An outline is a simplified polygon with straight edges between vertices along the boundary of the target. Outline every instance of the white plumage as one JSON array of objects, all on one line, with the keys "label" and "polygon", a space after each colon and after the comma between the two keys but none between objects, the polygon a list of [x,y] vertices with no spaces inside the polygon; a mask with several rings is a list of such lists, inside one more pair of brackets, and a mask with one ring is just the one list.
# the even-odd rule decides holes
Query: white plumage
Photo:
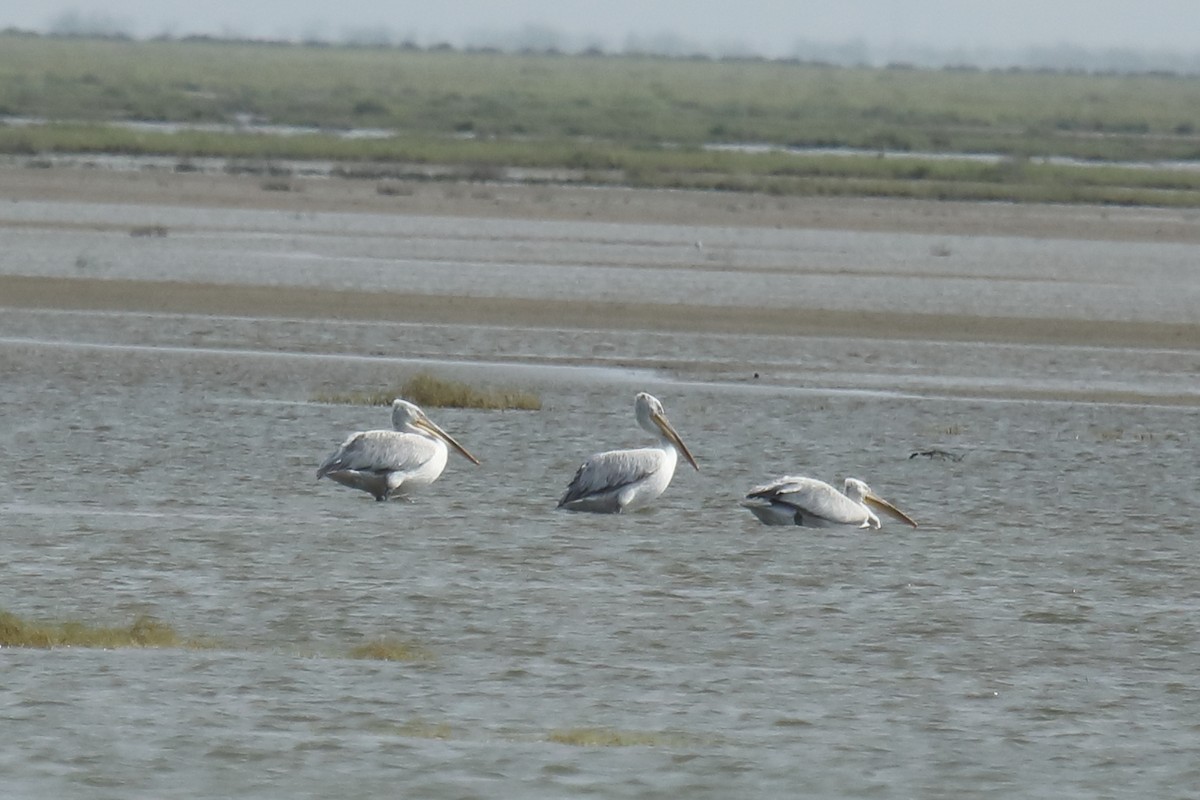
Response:
[{"label": "white plumage", "polygon": [[447,443],[475,464],[481,463],[451,436],[430,420],[417,405],[395,398],[392,405],[392,422],[394,430],[373,430],[357,432],[348,437],[317,469],[317,479],[327,476],[338,483],[370,493],[380,502],[394,494],[405,495],[412,491],[429,485],[440,476],[448,460]]},{"label": "white plumage", "polygon": [[870,506],[877,508],[916,528],[917,523],[889,502],[875,494],[865,482],[852,478],[845,479],[845,493],[840,492],[828,483],[808,477],[785,476],[750,490],[742,504],[766,525],[793,525],[809,527],[829,527],[846,526],[877,529],[881,527],[881,522]]},{"label": "white plumage", "polygon": [[635,414],[639,426],[658,437],[659,441],[655,447],[601,452],[590,457],[579,467],[557,506],[569,510],[603,513],[621,513],[645,506],[663,493],[671,481],[680,453],[698,471],[698,464],[667,418],[661,402],[650,394],[642,392],[635,397]]}]

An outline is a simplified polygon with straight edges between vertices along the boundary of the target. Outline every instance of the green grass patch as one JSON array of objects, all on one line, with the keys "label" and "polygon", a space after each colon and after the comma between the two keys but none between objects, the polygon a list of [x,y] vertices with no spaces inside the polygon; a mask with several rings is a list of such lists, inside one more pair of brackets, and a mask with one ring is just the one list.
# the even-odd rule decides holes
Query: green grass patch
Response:
[{"label": "green grass patch", "polygon": [[478,389],[462,382],[441,378],[426,371],[410,377],[400,388],[334,393],[319,393],[314,396],[314,402],[337,404],[389,406],[396,397],[403,398],[423,407],[460,408],[502,410],[541,410],[541,400],[537,394],[524,390],[509,388]]},{"label": "green grass patch", "polygon": [[1003,70],[841,68],[779,60],[665,58],[641,56],[544,55],[219,41],[151,41],[0,35],[0,110],[9,115],[61,120],[156,120],[176,122],[226,122],[244,114],[278,124],[332,128],[389,128],[411,134],[488,139],[600,139],[627,144],[741,142],[892,149],[1028,153],[1124,158],[1137,151],[1148,157],[1196,157],[1200,124],[1200,83],[1191,77],[1157,73],[1122,75]]},{"label": "green grass patch", "polygon": [[[173,155],[184,161],[201,156],[229,158],[225,170],[235,174],[263,175],[263,190],[298,191],[304,184],[279,172],[278,161],[336,160],[334,175],[354,179],[387,179],[473,181],[501,175],[507,167],[578,170],[576,180],[587,184],[754,193],[776,196],[871,196],[928,199],[1200,207],[1200,170],[1157,169],[1117,164],[1058,164],[1020,157],[991,161],[920,156],[837,155],[788,152],[718,151],[700,148],[636,147],[603,142],[454,140],[404,136],[381,140],[348,140],[327,134],[284,136],[200,131],[144,133],[102,125],[50,125],[0,129],[0,153],[99,153]],[[46,161],[33,155],[28,164],[41,167]]]},{"label": "green grass patch", "polygon": [[427,662],[433,660],[432,654],[427,650],[417,645],[399,640],[391,637],[382,637],[353,647],[350,651],[350,657],[355,659],[406,662]]},{"label": "green grass patch", "polygon": [[673,745],[681,743],[684,738],[677,735],[658,732],[627,731],[604,728],[581,727],[583,728],[556,729],[549,732],[546,737],[547,741],[566,745],[582,747],[640,747]]},{"label": "green grass patch", "polygon": [[126,627],[94,627],[75,621],[52,623],[33,623],[22,619],[7,611],[0,611],[0,647],[48,648],[74,647],[108,649],[125,648],[203,648],[211,645],[200,641],[181,637],[172,627],[152,617],[142,616]]},{"label": "green grass patch", "polygon": [[430,373],[422,372],[405,381],[401,394],[421,406],[462,408],[540,410],[542,402],[536,394],[522,390],[504,388],[479,390],[461,382],[440,378]]},{"label": "green grass patch", "polygon": [[450,725],[443,723],[432,723],[417,719],[387,727],[384,732],[407,738],[445,740],[452,739],[454,732]]}]

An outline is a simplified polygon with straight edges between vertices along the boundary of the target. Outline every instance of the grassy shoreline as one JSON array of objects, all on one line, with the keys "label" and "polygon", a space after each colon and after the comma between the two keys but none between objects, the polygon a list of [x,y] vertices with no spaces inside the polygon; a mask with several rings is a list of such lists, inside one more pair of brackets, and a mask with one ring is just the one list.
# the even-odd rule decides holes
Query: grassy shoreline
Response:
[{"label": "grassy shoreline", "polygon": [[175,171],[190,172],[193,158],[224,158],[229,173],[253,172],[287,178],[305,161],[335,161],[331,175],[348,179],[548,182],[636,188],[705,190],[785,196],[840,196],[1200,208],[1200,171],[1133,165],[1065,164],[1019,159],[991,161],[946,159],[937,156],[768,153],[661,149],[651,150],[589,144],[556,146],[525,142],[454,142],[398,137],[366,145],[331,134],[296,136],[204,132],[164,133],[133,132],[106,125],[47,125],[0,128],[0,154],[24,156],[29,167],[50,166],[45,156],[112,154],[131,156],[164,156],[177,159]]},{"label": "grassy shoreline", "polygon": [[[571,171],[548,180],[648,188],[687,188],[793,196],[863,196],[1200,207],[1200,170],[1177,165],[1200,162],[1200,79],[1162,74],[1116,75],[1006,71],[841,68],[791,62],[513,54],[207,41],[142,41],[0,35],[0,153],[37,159],[48,155],[109,153],[176,158],[182,171],[191,159],[211,157],[267,163],[327,160],[343,165],[342,177],[422,176],[453,180],[531,180],[512,170]],[[174,129],[131,126],[136,120],[172,124]],[[990,158],[946,158],[945,154],[987,154]],[[712,146],[743,144],[763,149],[716,149]]]}]

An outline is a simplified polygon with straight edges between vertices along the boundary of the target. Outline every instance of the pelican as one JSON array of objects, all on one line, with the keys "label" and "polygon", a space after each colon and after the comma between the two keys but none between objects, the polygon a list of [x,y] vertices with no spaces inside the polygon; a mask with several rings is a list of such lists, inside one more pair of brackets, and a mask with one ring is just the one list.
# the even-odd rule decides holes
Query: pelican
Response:
[{"label": "pelican", "polygon": [[373,430],[356,432],[350,436],[317,468],[317,479],[327,476],[338,483],[370,493],[379,501],[387,500],[391,494],[407,495],[411,490],[428,486],[440,476],[447,462],[449,445],[474,464],[479,465],[479,460],[434,422],[416,405],[401,399],[395,399],[392,404],[392,422],[394,430]]},{"label": "pelican", "polygon": [[914,527],[918,524],[906,514],[887,501],[875,494],[864,481],[846,477],[844,494],[825,482],[808,477],[784,476],[769,483],[753,488],[741,503],[766,525],[793,525],[809,527],[825,527],[848,526],[863,528],[880,529],[881,523],[871,507],[881,510]]},{"label": "pelican", "polygon": [[601,452],[591,456],[580,466],[558,503],[558,507],[570,510],[603,513],[619,513],[645,506],[663,493],[671,481],[680,452],[697,471],[700,467],[667,418],[662,403],[650,394],[643,392],[636,395],[634,407],[638,426],[660,438],[657,446],[638,449]]}]

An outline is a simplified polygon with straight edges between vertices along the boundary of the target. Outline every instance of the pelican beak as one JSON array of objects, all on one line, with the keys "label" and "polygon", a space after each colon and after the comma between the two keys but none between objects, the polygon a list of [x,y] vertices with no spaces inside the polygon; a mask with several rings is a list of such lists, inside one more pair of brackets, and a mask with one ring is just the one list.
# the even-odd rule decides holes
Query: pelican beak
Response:
[{"label": "pelican beak", "polygon": [[470,461],[479,466],[480,461],[468,451],[449,434],[436,424],[427,418],[415,420],[413,424],[418,426],[440,439],[453,448]]},{"label": "pelican beak", "polygon": [[653,414],[651,418],[661,431],[684,456],[687,461],[698,471],[700,468],[687,447],[666,417],[660,414]]},{"label": "pelican beak", "polygon": [[915,528],[919,525],[906,514],[884,499],[872,493],[869,493],[862,499],[876,509],[882,511]]}]

